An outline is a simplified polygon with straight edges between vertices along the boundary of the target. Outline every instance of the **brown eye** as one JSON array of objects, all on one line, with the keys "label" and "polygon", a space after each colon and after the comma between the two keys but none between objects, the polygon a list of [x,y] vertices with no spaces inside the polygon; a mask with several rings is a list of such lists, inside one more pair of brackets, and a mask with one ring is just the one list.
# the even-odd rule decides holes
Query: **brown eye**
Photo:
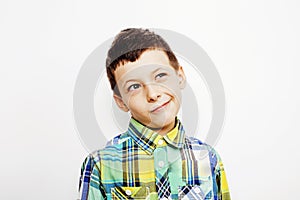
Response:
[{"label": "brown eye", "polygon": [[127,90],[130,91],[136,90],[136,89],[140,88],[141,85],[139,84],[133,84],[129,86]]}]

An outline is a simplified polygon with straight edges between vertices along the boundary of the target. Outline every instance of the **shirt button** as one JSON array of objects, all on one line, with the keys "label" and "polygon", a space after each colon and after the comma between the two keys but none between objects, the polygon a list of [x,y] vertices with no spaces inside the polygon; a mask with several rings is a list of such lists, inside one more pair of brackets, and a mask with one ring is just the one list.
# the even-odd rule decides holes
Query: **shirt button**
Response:
[{"label": "shirt button", "polygon": [[125,192],[127,195],[131,195],[132,194],[130,190],[126,190]]},{"label": "shirt button", "polygon": [[159,160],[158,165],[160,168],[164,167],[164,163],[165,165],[164,161],[160,161]]},{"label": "shirt button", "polygon": [[194,189],[195,193],[199,194],[201,192],[200,188],[196,188]]},{"label": "shirt button", "polygon": [[158,141],[158,145],[161,145],[165,142],[161,139],[159,140]]}]

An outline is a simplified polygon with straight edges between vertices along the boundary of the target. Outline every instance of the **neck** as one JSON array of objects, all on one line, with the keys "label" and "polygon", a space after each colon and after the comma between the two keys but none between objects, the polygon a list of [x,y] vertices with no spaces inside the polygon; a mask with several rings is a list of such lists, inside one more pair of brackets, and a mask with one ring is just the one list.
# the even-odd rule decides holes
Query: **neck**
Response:
[{"label": "neck", "polygon": [[174,119],[176,120],[173,120],[170,124],[164,125],[166,126],[159,128],[157,128],[147,127],[155,131],[160,135],[164,136],[165,135],[169,132],[174,128],[175,128],[177,122],[177,118]]},{"label": "neck", "polygon": [[133,117],[134,119],[144,126],[156,132],[160,135],[164,136],[165,135],[174,128],[175,128],[175,127],[177,123],[177,117],[175,117],[175,118],[170,124],[166,124],[165,126],[158,128],[151,127],[146,125],[135,118]]}]

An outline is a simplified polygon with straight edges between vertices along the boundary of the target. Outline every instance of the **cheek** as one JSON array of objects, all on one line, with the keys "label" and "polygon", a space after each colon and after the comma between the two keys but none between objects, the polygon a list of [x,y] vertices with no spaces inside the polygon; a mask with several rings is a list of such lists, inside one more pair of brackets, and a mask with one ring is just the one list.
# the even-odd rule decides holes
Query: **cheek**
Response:
[{"label": "cheek", "polygon": [[145,102],[144,104],[143,99],[140,95],[133,95],[129,97],[128,97],[126,101],[127,101],[127,105],[129,105],[130,109],[133,110],[137,111],[139,110],[143,110],[145,106]]},{"label": "cheek", "polygon": [[176,98],[176,100],[180,102],[181,100],[181,91],[178,80],[177,78],[174,78],[170,79],[162,84],[162,85],[170,94]]},{"label": "cheek", "polygon": [[135,104],[133,103],[135,102],[137,98],[136,95],[135,96],[133,92],[128,92],[130,93],[125,93],[127,94],[123,96],[123,99],[124,103],[127,103],[125,104],[130,106]]}]

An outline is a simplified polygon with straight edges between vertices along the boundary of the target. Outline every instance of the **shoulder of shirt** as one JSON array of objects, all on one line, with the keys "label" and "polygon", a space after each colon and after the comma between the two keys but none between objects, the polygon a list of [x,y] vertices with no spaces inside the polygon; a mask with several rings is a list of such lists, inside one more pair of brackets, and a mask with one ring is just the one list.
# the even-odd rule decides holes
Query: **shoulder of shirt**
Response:
[{"label": "shoulder of shirt", "polygon": [[112,139],[107,142],[105,147],[101,149],[96,150],[92,152],[88,155],[86,159],[90,159],[96,162],[100,161],[100,158],[105,155],[110,155],[110,156],[118,154],[119,156],[123,148],[123,143],[127,142],[125,141],[132,139],[127,135],[127,131],[116,136]]},{"label": "shoulder of shirt", "polygon": [[188,136],[186,136],[185,139],[185,143],[187,143],[188,148],[192,148],[194,150],[206,150],[211,152],[215,154],[217,154],[217,151],[210,145],[204,142],[203,142],[199,139],[194,137]]},{"label": "shoulder of shirt", "polygon": [[107,142],[106,147],[119,145],[132,138],[129,136],[128,136],[127,132],[124,132],[120,134],[114,137],[114,138]]}]

